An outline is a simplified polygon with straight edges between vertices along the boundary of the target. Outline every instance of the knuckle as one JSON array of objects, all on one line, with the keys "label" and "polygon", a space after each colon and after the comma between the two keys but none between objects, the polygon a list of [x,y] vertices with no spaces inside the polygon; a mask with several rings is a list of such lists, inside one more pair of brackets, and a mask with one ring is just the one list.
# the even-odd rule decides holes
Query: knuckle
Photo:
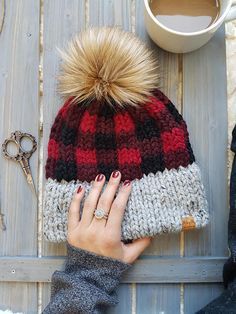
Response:
[{"label": "knuckle", "polygon": [[105,195],[102,195],[99,201],[99,203],[98,207],[104,208],[107,207],[108,203],[108,200],[107,200]]},{"label": "knuckle", "polygon": [[114,201],[112,205],[112,209],[115,211],[117,211],[121,209],[121,204],[116,201]]},{"label": "knuckle", "polygon": [[114,233],[108,232],[107,232],[103,239],[103,243],[105,247],[111,247],[115,246],[118,242],[117,238]]},{"label": "knuckle", "polygon": [[94,207],[94,203],[91,198],[87,198],[84,203],[84,207],[89,208],[90,208]]},{"label": "knuckle", "polygon": [[83,193],[80,192],[80,193],[75,192],[74,195],[73,200],[77,200],[77,201],[81,199]]},{"label": "knuckle", "polygon": [[118,180],[111,178],[108,182],[107,186],[110,187],[117,187],[119,184],[120,183],[116,181]]},{"label": "knuckle", "polygon": [[123,260],[125,263],[132,264],[135,260],[136,259],[130,256],[126,256],[128,257],[124,257]]},{"label": "knuckle", "polygon": [[100,191],[99,187],[93,186],[90,191],[87,197],[85,198],[84,205],[89,207],[94,206],[94,202],[97,201],[98,197],[99,197]]},{"label": "knuckle", "polygon": [[109,240],[110,239],[105,239],[105,241],[103,243],[103,247],[106,248],[113,248],[114,247],[114,243],[111,239]]},{"label": "knuckle", "polygon": [[124,187],[124,186],[119,190],[119,194],[123,196],[121,197],[123,197],[127,198],[130,194],[131,192],[131,188],[127,187]]},{"label": "knuckle", "polygon": [[91,191],[97,190],[100,191],[104,183],[102,182],[104,181],[99,182],[101,181],[94,181],[92,184],[90,192]]},{"label": "knuckle", "polygon": [[81,203],[75,200],[72,200],[69,207],[69,211],[73,211],[74,212],[79,209],[80,204]]},{"label": "knuckle", "polygon": [[71,202],[69,209],[69,213],[74,213],[78,211],[78,208],[75,203]]},{"label": "knuckle", "polygon": [[73,202],[74,203],[79,203],[77,202],[81,201],[82,195],[82,193],[79,193],[75,192],[72,198],[71,203]]}]

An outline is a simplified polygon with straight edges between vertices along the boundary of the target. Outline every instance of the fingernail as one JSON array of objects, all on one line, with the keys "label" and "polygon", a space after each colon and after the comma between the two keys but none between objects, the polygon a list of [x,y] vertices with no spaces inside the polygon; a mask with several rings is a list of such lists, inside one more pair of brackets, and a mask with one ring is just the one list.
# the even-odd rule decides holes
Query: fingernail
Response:
[{"label": "fingernail", "polygon": [[125,180],[124,182],[124,186],[129,186],[131,182],[130,180]]},{"label": "fingernail", "polygon": [[96,181],[102,181],[104,176],[103,174],[99,174],[96,178]]},{"label": "fingernail", "polygon": [[82,190],[82,186],[80,185],[77,190],[77,193],[80,193]]},{"label": "fingernail", "polygon": [[117,178],[119,176],[119,172],[120,171],[116,170],[112,172],[112,176],[113,178]]}]

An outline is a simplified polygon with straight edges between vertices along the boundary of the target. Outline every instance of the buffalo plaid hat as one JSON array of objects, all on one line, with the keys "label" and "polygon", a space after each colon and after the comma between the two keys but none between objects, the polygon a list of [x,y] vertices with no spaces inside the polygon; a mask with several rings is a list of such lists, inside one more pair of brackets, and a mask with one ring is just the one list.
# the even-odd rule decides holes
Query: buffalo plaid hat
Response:
[{"label": "buffalo plaid hat", "polygon": [[89,192],[92,182],[98,173],[103,173],[108,181],[113,170],[120,170],[122,177],[121,181],[132,180],[132,190],[126,208],[121,228],[123,241],[165,233],[197,228],[207,225],[209,218],[208,207],[199,167],[196,162],[190,143],[186,123],[171,101],[157,88],[157,65],[151,51],[134,35],[117,28],[103,27],[89,29],[80,33],[70,42],[66,52],[60,51],[64,60],[58,80],[58,88],[65,100],[52,125],[48,143],[48,154],[45,167],[46,181],[44,196],[43,216],[44,235],[47,240],[55,242],[65,241],[67,234],[67,213],[75,190],[82,184],[85,189],[85,197]]}]

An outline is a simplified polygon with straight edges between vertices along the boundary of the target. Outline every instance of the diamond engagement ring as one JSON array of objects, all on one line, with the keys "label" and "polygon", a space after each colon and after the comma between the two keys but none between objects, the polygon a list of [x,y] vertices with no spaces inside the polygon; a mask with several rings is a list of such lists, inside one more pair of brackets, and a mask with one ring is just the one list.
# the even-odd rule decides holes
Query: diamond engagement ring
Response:
[{"label": "diamond engagement ring", "polygon": [[103,219],[101,218],[108,219],[108,214],[102,209],[96,209],[94,212],[94,216],[98,219]]}]

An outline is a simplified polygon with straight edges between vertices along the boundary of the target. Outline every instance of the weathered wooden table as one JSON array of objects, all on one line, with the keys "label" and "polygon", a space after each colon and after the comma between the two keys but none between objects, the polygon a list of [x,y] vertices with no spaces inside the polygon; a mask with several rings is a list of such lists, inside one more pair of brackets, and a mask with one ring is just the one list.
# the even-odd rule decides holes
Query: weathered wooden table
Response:
[{"label": "weathered wooden table", "polygon": [[30,133],[37,138],[39,146],[30,161],[38,192],[38,201],[32,194],[18,165],[1,157],[0,162],[0,200],[6,226],[6,231],[0,230],[0,310],[10,309],[14,312],[33,313],[41,312],[49,300],[51,274],[58,267],[62,267],[66,251],[64,244],[51,244],[43,240],[42,231],[42,209],[44,178],[44,167],[47,155],[47,145],[50,129],[55,115],[62,104],[56,92],[56,76],[59,66],[59,57],[55,46],[62,48],[75,33],[90,25],[118,25],[127,30],[133,31],[154,49],[160,64],[160,87],[175,104],[182,113],[187,122],[191,140],[196,158],[201,167],[211,212],[211,223],[207,228],[173,235],[158,236],[124,279],[118,290],[120,302],[116,308],[110,309],[108,313],[172,313],[193,313],[222,292],[221,276],[223,262],[228,255],[227,242],[228,203],[227,172],[227,109],[226,86],[226,65],[224,27],[222,27],[207,45],[195,52],[183,55],[167,53],[152,43],[145,30],[143,15],[143,0],[52,0],[32,1],[22,0],[16,1],[10,0],[5,2],[5,14],[3,10],[5,1],[0,1],[0,122],[0,136],[1,144],[12,131],[19,130]]}]

